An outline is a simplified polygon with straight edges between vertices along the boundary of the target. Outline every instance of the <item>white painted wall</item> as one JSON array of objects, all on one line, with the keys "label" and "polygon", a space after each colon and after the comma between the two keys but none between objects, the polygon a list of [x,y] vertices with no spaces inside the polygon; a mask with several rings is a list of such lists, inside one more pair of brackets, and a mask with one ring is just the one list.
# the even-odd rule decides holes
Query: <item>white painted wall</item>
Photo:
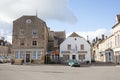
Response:
[{"label": "white painted wall", "polygon": [[[77,51],[87,51],[87,53],[85,54],[85,58],[86,62],[87,60],[91,61],[91,48],[89,43],[83,38],[79,37],[69,37],[62,43],[61,43],[60,47],[60,57],[63,57],[63,53],[61,53],[63,51],[68,51],[67,48],[68,44],[71,44],[71,49],[72,49],[71,52],[69,55],[71,56],[69,56],[71,60],[72,59],[72,55],[76,55],[76,59],[79,60],[78,54],[82,54],[80,53],[78,53],[72,52],[72,50],[75,50],[76,49],[76,45],[77,47]],[[84,46],[84,50],[80,50],[80,45],[83,44]],[[74,39],[76,38],[76,40]],[[64,54],[65,54],[65,53],[64,52]]]},{"label": "white painted wall", "polygon": [[119,24],[114,28],[112,30],[113,34],[118,31],[120,30],[120,24]]}]

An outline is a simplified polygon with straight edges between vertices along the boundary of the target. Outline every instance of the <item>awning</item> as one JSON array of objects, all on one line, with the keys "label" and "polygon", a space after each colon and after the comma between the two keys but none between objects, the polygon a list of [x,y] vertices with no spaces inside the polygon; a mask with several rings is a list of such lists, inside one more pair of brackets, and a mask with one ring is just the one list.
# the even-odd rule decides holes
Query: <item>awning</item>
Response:
[{"label": "awning", "polygon": [[51,54],[59,55],[59,52],[57,51],[55,51]]}]

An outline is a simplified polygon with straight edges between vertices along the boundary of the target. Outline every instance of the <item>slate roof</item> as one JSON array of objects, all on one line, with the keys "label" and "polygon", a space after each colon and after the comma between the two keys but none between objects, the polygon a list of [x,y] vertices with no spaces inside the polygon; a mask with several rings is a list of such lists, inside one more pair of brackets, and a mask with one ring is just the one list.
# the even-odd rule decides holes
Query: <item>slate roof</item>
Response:
[{"label": "slate roof", "polygon": [[54,35],[60,38],[64,38],[64,40],[66,36],[65,31],[57,31],[53,33],[56,34]]},{"label": "slate roof", "polygon": [[73,32],[69,37],[82,37],[77,34],[78,33]]}]

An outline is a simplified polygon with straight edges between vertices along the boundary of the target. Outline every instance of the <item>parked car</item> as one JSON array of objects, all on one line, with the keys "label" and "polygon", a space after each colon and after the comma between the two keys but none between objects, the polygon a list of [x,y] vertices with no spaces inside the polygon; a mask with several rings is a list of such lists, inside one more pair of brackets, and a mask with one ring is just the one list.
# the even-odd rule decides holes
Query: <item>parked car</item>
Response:
[{"label": "parked car", "polygon": [[69,60],[68,63],[69,66],[74,67],[80,67],[80,62],[76,60]]},{"label": "parked car", "polygon": [[7,57],[7,62],[11,62],[11,57]]},{"label": "parked car", "polygon": [[4,61],[3,57],[0,57],[0,63],[4,63]]},{"label": "parked car", "polygon": [[0,57],[0,62],[3,63],[7,63],[7,58],[3,56]]}]

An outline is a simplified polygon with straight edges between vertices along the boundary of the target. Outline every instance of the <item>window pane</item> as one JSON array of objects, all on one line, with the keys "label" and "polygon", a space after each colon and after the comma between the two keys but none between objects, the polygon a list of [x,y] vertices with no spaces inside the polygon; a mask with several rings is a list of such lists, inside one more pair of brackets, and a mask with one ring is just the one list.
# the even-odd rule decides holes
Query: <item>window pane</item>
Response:
[{"label": "window pane", "polygon": [[37,41],[33,41],[32,44],[32,45],[36,46],[34,45],[37,45]]},{"label": "window pane", "polygon": [[41,53],[41,51],[38,51],[37,55],[37,59],[40,59]]},{"label": "window pane", "polygon": [[37,54],[37,59],[40,59],[40,55],[42,54],[38,53]]},{"label": "window pane", "polygon": [[81,48],[81,50],[84,50],[84,45],[82,43]]},{"label": "window pane", "polygon": [[19,58],[19,54],[18,51],[15,51],[15,59],[18,59]]},{"label": "window pane", "polygon": [[52,55],[52,59],[54,60],[54,55]]},{"label": "window pane", "polygon": [[25,52],[21,51],[20,52],[20,58],[23,58],[23,53]]},{"label": "window pane", "polygon": [[67,50],[71,50],[71,45],[69,43],[67,48],[69,49]]},{"label": "window pane", "polygon": [[24,29],[20,29],[20,35],[24,35]]},{"label": "window pane", "polygon": [[33,30],[32,31],[32,35],[37,35],[37,30],[35,29]]},{"label": "window pane", "polygon": [[36,51],[33,51],[32,58],[35,59],[36,59]]}]

